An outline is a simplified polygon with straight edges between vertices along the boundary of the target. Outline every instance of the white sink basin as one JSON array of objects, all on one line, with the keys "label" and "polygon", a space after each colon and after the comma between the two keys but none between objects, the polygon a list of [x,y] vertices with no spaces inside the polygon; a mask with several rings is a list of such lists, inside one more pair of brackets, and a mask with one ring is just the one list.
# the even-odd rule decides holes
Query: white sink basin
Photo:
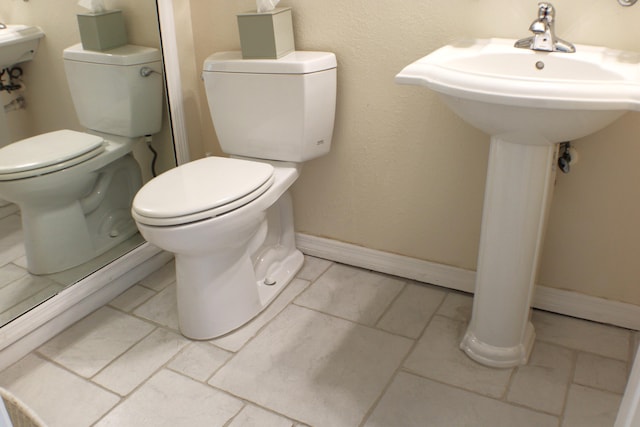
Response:
[{"label": "white sink basin", "polygon": [[7,25],[8,28],[0,29],[0,70],[10,66],[33,59],[37,49],[40,40],[44,35],[43,31],[39,28],[34,26],[20,25]]},{"label": "white sink basin", "polygon": [[450,108],[467,122],[489,134],[491,139],[475,287],[473,314],[461,347],[473,360],[493,367],[508,367],[526,363],[535,339],[535,332],[530,320],[530,309],[547,215],[553,192],[559,143],[588,135],[608,125],[629,110],[640,110],[640,54],[575,44],[576,53],[542,52],[514,47],[515,40],[495,39],[479,39],[445,46],[409,65],[396,76],[396,83],[424,86],[436,91]]},{"label": "white sink basin", "polygon": [[576,53],[543,52],[513,47],[515,40],[503,39],[476,39],[445,46],[405,67],[396,77],[396,83],[425,86],[439,93],[448,106],[467,122],[493,136],[501,136],[514,142],[531,142],[531,135],[537,135],[553,143],[562,142],[588,135],[604,127],[629,110],[640,110],[640,54],[592,46],[576,45]]}]

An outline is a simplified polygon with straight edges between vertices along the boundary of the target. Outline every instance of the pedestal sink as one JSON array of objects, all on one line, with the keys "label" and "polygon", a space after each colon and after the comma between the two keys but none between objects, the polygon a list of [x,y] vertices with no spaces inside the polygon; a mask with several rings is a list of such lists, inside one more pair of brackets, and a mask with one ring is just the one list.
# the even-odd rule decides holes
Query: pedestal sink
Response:
[{"label": "pedestal sink", "polygon": [[526,363],[536,334],[530,320],[530,308],[547,214],[552,196],[559,143],[579,138],[600,130],[630,110],[640,110],[640,54],[577,44],[575,53],[543,52],[513,47],[515,40],[499,39],[474,39],[445,46],[405,67],[395,78],[396,83],[424,86],[437,92],[447,106],[468,123],[490,135],[491,139],[472,318],[460,347],[473,359],[491,367],[509,367]]}]

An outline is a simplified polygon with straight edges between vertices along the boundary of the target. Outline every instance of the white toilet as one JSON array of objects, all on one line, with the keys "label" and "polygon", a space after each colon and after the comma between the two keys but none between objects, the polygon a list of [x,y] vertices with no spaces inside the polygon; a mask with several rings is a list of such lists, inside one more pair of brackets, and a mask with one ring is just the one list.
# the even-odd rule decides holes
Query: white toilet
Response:
[{"label": "white toilet", "polygon": [[140,190],[134,199],[132,212],[141,233],[149,242],[175,254],[179,324],[183,335],[195,339],[210,339],[224,334],[244,324],[265,308],[292,279],[303,264],[303,254],[295,248],[292,203],[288,189],[298,177],[302,162],[326,154],[330,149],[335,113],[336,87],[336,60],[334,54],[323,52],[294,52],[277,60],[242,60],[240,52],[224,52],[212,55],[205,61],[203,76],[211,114],[222,150],[234,158],[209,157],[184,164],[153,179]]},{"label": "white toilet", "polygon": [[142,183],[140,169],[131,154],[134,143],[142,136],[157,133],[162,126],[163,86],[160,50],[151,48],[129,45],[103,52],[86,51],[78,44],[64,50],[63,58],[69,86],[80,123],[88,129],[87,133],[68,130],[55,131],[12,143],[0,149],[0,197],[20,206],[28,268],[32,274],[51,274],[79,265],[107,251],[138,232],[129,212],[132,200]]}]

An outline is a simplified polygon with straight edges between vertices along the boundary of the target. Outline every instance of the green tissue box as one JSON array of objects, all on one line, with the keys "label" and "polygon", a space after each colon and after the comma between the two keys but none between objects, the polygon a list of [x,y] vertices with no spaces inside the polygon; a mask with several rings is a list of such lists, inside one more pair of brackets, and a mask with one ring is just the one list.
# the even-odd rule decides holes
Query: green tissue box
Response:
[{"label": "green tissue box", "polygon": [[295,48],[294,43],[291,7],[286,8],[277,8],[270,12],[258,13],[243,13],[237,15],[238,26],[239,30],[242,53],[244,59],[276,59],[293,52]]},{"label": "green tissue box", "polygon": [[78,23],[82,45],[84,49],[89,50],[102,51],[112,49],[127,44],[128,40],[123,17],[121,10],[113,10],[97,13],[77,14]]}]

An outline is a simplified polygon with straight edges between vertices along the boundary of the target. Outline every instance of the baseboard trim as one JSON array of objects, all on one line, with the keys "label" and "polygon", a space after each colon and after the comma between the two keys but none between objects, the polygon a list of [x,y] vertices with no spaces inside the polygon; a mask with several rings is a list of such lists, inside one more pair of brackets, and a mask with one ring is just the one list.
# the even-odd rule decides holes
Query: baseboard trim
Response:
[{"label": "baseboard trim", "polygon": [[[351,244],[301,233],[296,234],[297,247],[305,254],[367,269],[470,293],[474,292],[475,271],[417,259],[367,248]],[[533,305],[536,308],[561,314],[636,330],[640,330],[640,306],[586,295],[575,292],[537,285]]]},{"label": "baseboard trim", "polygon": [[171,254],[164,252],[152,245],[145,243],[122,257],[114,261],[108,266],[97,271],[76,284],[65,289],[59,293],[0,329],[0,370],[4,369],[24,356],[69,326],[107,303],[134,284],[152,272],[158,269],[172,258]]}]

